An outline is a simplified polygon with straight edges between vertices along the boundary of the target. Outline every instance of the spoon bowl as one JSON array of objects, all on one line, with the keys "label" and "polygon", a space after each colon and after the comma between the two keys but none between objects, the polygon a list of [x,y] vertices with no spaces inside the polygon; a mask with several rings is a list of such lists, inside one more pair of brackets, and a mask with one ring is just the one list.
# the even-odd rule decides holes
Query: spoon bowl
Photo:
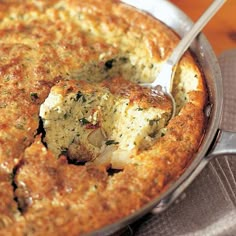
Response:
[{"label": "spoon bowl", "polygon": [[139,86],[148,87],[154,90],[161,87],[162,91],[169,97],[172,102],[172,113],[171,118],[175,116],[176,110],[176,103],[174,98],[171,92],[172,92],[173,80],[177,66],[178,62],[194,40],[199,34],[203,28],[216,13],[223,5],[227,0],[214,0],[194,25],[180,41],[169,57],[164,63],[161,68],[155,80],[151,83],[141,83]]}]

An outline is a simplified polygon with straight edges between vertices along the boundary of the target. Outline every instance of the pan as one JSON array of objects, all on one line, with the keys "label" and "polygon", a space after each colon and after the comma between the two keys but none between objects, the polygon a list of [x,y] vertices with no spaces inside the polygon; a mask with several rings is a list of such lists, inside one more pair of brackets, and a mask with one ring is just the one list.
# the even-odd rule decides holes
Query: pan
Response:
[{"label": "pan", "polygon": [[[208,120],[204,137],[194,160],[178,180],[165,192],[134,213],[108,226],[88,234],[91,235],[110,235],[118,231],[133,222],[137,220],[149,212],[154,211],[156,213],[160,213],[167,209],[177,198],[191,183],[211,160],[219,155],[228,154],[236,154],[236,133],[223,129],[221,122],[223,114],[222,112],[223,104],[223,83],[220,68],[216,57],[211,46],[204,35],[200,34],[192,44],[190,49],[194,54],[204,73],[209,96],[209,101],[205,109],[205,114]],[[144,0],[122,0],[121,2],[129,5],[145,12],[151,15],[155,18],[161,21],[173,30],[181,37],[192,27],[193,23],[183,12],[167,0]]]}]

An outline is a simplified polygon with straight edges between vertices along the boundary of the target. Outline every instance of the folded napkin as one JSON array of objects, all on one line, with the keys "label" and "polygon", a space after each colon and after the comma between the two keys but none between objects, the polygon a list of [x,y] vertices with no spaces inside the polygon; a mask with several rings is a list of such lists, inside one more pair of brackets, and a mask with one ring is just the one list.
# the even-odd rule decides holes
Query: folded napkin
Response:
[{"label": "folded napkin", "polygon": [[[122,236],[134,235],[137,236],[191,236],[232,236],[236,235],[236,156],[220,156],[211,161],[204,169],[201,173],[172,206],[167,210],[159,215],[149,214],[137,222],[129,226]],[[223,53],[219,58],[219,61],[222,72],[224,91],[224,106],[223,117],[221,126],[224,130],[236,132],[236,50],[232,50]]]}]

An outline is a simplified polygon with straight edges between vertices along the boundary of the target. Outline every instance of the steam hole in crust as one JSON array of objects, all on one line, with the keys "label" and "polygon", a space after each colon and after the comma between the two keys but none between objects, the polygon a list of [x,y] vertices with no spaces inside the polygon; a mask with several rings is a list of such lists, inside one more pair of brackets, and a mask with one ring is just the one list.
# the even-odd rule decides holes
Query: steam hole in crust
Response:
[{"label": "steam hole in crust", "polygon": [[108,175],[111,176],[112,176],[118,173],[122,172],[122,169],[118,169],[108,168],[107,171]]},{"label": "steam hole in crust", "polygon": [[36,135],[41,135],[41,140],[44,146],[47,148],[47,144],[44,140],[45,136],[46,136],[46,132],[44,128],[43,122],[41,117],[39,117],[39,125],[37,130]]},{"label": "steam hole in crust", "polygon": [[12,184],[14,195],[15,195],[14,200],[16,202],[18,210],[20,211],[18,212],[24,213],[25,210],[28,204],[27,200],[23,198],[17,197],[16,191],[18,191],[18,195],[19,195],[19,191],[18,186],[15,180],[15,177],[19,168],[22,166],[23,162],[19,162],[21,163],[18,163],[18,165],[14,167],[11,178],[12,178]]}]

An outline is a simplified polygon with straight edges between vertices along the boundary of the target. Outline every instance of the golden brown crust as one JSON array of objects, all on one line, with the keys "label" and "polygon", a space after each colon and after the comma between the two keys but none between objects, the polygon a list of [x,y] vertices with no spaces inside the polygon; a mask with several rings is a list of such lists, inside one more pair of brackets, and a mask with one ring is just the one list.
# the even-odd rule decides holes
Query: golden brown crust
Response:
[{"label": "golden brown crust", "polygon": [[[179,76],[189,70],[193,71],[197,88],[192,91],[185,80],[174,80],[174,94],[179,102],[179,114],[168,123],[165,134],[149,149],[133,157],[134,162],[126,166],[123,171],[110,176],[104,167],[86,166],[77,166],[68,163],[65,157],[56,158],[50,151],[46,149],[37,133],[40,107],[55,84],[64,82],[69,83],[71,79],[99,80],[97,71],[107,79],[114,75],[111,68],[106,66],[107,61],[130,58],[137,73],[126,74],[122,71],[115,74],[113,87],[107,80],[101,83],[115,93],[122,93],[145,106],[146,102],[158,104],[165,109],[171,108],[168,99],[159,96],[153,97],[144,89],[134,86],[134,93],[129,93],[121,77],[128,79],[132,74],[134,82],[139,82],[137,74],[146,79],[154,78],[161,65],[178,41],[178,37],[164,25],[152,18],[120,3],[116,0],[96,0],[80,1],[74,0],[54,1],[0,1],[0,199],[0,235],[66,235],[64,234],[77,235],[97,229],[130,214],[144,205],[164,191],[170,183],[179,177],[196,153],[203,134],[205,120],[203,110],[206,98],[206,93],[203,78],[197,65],[190,53],[186,53],[177,70]],[[15,175],[13,184],[10,175]]]}]

